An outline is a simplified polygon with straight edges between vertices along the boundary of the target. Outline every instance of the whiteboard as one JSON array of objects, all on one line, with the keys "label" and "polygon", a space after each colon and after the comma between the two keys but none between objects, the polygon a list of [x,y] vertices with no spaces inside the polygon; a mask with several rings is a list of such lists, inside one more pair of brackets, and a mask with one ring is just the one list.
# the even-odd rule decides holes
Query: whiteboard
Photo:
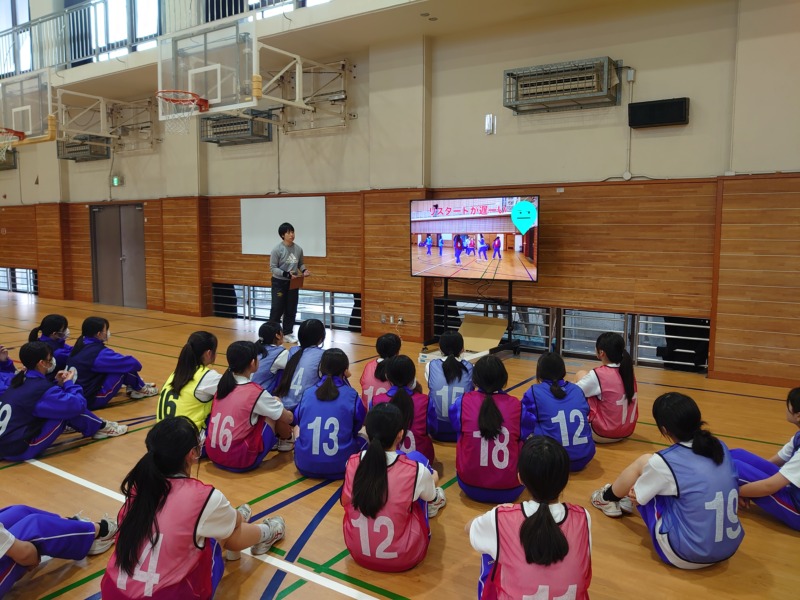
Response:
[{"label": "whiteboard", "polygon": [[270,255],[272,250],[281,240],[277,230],[283,222],[291,223],[295,229],[295,241],[303,250],[305,257],[326,257],[326,225],[325,196],[301,197],[241,198],[241,218],[242,254]]}]

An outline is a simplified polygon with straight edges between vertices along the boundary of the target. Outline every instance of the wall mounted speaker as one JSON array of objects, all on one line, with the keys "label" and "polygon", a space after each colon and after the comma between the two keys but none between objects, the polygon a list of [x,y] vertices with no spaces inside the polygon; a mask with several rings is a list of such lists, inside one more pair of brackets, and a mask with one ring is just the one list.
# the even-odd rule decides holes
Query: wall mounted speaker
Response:
[{"label": "wall mounted speaker", "polygon": [[630,103],[628,109],[629,127],[636,128],[654,127],[689,124],[689,97],[671,99]]}]

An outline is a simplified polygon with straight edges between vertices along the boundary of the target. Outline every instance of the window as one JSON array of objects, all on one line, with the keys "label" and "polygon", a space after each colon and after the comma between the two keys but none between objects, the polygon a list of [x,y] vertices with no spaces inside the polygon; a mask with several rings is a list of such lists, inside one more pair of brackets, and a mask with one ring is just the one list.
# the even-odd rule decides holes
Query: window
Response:
[{"label": "window", "polygon": [[[24,25],[30,21],[30,13],[28,0],[8,0],[0,3],[0,77],[13,75],[19,72],[26,72],[32,70],[31,38],[30,29],[14,29],[19,26]],[[19,64],[19,71],[16,69]]]}]

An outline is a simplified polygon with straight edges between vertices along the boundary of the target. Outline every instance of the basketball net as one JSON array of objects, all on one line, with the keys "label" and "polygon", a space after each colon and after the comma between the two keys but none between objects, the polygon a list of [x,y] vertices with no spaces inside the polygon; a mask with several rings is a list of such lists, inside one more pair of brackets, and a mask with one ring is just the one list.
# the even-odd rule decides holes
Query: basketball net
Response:
[{"label": "basketball net", "polygon": [[0,161],[4,161],[7,153],[15,141],[24,139],[26,137],[23,133],[7,128],[0,128]]},{"label": "basketball net", "polygon": [[191,92],[178,90],[160,90],[156,94],[164,120],[166,132],[170,134],[187,134],[190,129],[192,116],[199,112],[206,112],[208,108],[208,102],[197,94]]}]

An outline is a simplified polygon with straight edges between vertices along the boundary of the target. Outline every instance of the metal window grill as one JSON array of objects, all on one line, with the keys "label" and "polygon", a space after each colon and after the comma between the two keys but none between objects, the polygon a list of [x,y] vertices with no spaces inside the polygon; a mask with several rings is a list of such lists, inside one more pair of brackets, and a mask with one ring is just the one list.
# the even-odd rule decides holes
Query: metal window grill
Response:
[{"label": "metal window grill", "polygon": [[[355,332],[361,332],[361,301],[360,294],[326,291],[300,290],[297,315],[297,322],[314,318],[321,320],[328,327],[334,329],[344,329]],[[215,316],[249,319],[266,321],[269,317],[271,306],[271,291],[269,287],[213,283],[212,292]]]},{"label": "metal window grill", "polygon": [[594,357],[597,337],[604,332],[617,332],[627,340],[629,328],[628,316],[620,313],[610,313],[569,309],[564,309],[561,322],[561,333],[559,347],[565,354]]},{"label": "metal window grill", "polygon": [[634,358],[636,363],[651,366],[660,366],[664,368],[702,372],[708,369],[710,321],[705,319],[643,315],[635,315],[634,320],[637,333]]},{"label": "metal window grill", "polygon": [[35,295],[38,294],[38,275],[36,271],[31,269],[17,268],[0,267],[0,290],[22,293],[26,293]]},{"label": "metal window grill", "polygon": [[[482,300],[465,300],[434,298],[434,332],[437,336],[445,330],[445,313],[447,329],[458,329],[467,314],[503,319],[507,321],[508,317],[508,305],[490,299]],[[512,305],[512,334],[513,339],[520,341],[520,349],[528,351],[542,351],[548,348],[551,341],[550,312],[548,308]]]},{"label": "metal window grill", "polygon": [[616,105],[620,102],[619,76],[616,71],[623,65],[607,57],[596,58],[513,69],[504,71],[504,106],[511,109],[517,114],[521,113],[544,112]]}]

